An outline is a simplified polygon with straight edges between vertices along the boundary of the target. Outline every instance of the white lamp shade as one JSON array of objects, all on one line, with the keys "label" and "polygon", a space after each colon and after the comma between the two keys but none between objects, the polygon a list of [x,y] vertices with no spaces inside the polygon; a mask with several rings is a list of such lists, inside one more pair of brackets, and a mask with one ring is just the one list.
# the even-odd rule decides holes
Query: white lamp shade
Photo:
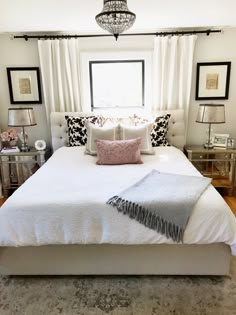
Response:
[{"label": "white lamp shade", "polygon": [[33,126],[37,124],[35,118],[33,110],[33,108],[9,108],[8,111],[8,126],[14,127]]},{"label": "white lamp shade", "polygon": [[220,123],[225,123],[225,108],[223,104],[201,104],[200,103],[196,121],[196,122],[203,123],[211,123],[215,124]]}]

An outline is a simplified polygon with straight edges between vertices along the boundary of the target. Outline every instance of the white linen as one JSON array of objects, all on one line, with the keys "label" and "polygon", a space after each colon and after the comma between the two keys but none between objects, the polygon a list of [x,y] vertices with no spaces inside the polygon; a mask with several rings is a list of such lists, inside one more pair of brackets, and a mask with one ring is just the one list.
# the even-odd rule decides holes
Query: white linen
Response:
[{"label": "white linen", "polygon": [[[95,164],[97,157],[84,155],[84,147],[62,147],[55,152],[53,156],[10,197],[0,209],[0,246],[17,246],[59,244],[99,244],[103,243],[120,244],[156,244],[165,243],[172,244],[173,241],[118,212],[115,208],[105,203],[108,199],[136,182],[153,169],[165,172],[180,174],[199,175],[199,173],[187,159],[181,151],[173,147],[161,147],[155,148],[156,155],[142,155],[144,164],[136,165],[129,165],[101,166]],[[236,219],[223,199],[212,185],[204,192],[195,206],[184,235],[184,243],[191,244],[195,243],[200,244],[224,242],[231,245],[232,253],[236,256]]]}]

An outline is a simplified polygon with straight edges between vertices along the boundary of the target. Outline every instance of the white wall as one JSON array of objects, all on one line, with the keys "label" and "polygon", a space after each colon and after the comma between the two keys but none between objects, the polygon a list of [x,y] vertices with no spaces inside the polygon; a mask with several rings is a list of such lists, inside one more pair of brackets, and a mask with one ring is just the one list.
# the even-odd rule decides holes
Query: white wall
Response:
[{"label": "white wall", "polygon": [[[204,35],[200,35],[196,47],[196,51],[194,61],[194,67],[191,98],[190,115],[187,142],[193,144],[200,144],[204,142],[206,137],[206,125],[196,123],[195,121],[198,105],[203,102],[195,101],[195,89],[196,67],[197,62],[232,61],[231,72],[230,88],[229,95],[229,100],[222,101],[214,103],[224,103],[226,108],[226,123],[221,125],[215,125],[213,128],[215,132],[222,133],[229,133],[232,137],[236,138],[236,89],[233,88],[236,83],[236,47],[235,43],[236,33],[236,29],[226,29],[223,34],[213,34],[209,36]],[[37,46],[37,41],[31,39],[27,42],[19,39],[11,40],[9,35],[0,35],[0,127],[3,129],[7,128],[7,109],[11,106],[16,106],[10,104],[6,71],[6,67],[19,66],[39,66],[39,60]],[[102,51],[107,50],[111,51],[124,50],[152,50],[153,46],[153,41],[152,37],[121,37],[117,42],[112,38],[103,38],[81,39],[81,51]],[[32,144],[36,139],[45,139],[49,144],[50,140],[49,128],[47,126],[44,104],[33,106],[35,113],[38,125],[34,127],[29,127],[28,132],[30,136],[29,142]]]}]

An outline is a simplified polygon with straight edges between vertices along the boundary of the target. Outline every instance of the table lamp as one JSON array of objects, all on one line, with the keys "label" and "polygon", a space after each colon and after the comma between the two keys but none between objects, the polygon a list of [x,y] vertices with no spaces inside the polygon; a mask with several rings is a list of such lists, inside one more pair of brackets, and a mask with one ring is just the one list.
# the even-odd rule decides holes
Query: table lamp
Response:
[{"label": "table lamp", "polygon": [[29,151],[29,148],[26,139],[25,127],[33,126],[37,124],[36,123],[34,115],[33,108],[25,108],[21,107],[23,108],[9,108],[8,111],[8,126],[13,127],[22,127],[22,133],[23,139],[21,147],[21,151],[25,152]]},{"label": "table lamp", "polygon": [[208,139],[206,143],[204,144],[204,148],[208,149],[212,149],[213,145],[211,139],[211,126],[212,124],[216,124],[225,123],[225,108],[223,104],[200,104],[199,107],[196,122],[201,123],[205,123],[209,124],[208,135]]}]

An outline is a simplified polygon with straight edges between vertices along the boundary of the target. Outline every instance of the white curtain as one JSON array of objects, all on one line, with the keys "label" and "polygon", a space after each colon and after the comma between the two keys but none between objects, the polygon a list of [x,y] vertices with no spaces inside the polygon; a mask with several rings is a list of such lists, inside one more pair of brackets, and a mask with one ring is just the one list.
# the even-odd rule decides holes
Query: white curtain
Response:
[{"label": "white curtain", "polygon": [[190,98],[192,79],[193,58],[194,54],[195,45],[197,38],[196,34],[189,36],[155,37],[154,48],[153,63],[154,67],[153,88],[153,111],[173,109],[185,109],[186,121],[188,117]]},{"label": "white curtain", "polygon": [[38,40],[38,46],[42,79],[43,90],[47,116],[48,119],[50,114],[53,111],[63,112],[66,111],[81,111],[80,100],[80,90],[79,47],[79,43],[78,39],[64,39],[60,40]]}]

